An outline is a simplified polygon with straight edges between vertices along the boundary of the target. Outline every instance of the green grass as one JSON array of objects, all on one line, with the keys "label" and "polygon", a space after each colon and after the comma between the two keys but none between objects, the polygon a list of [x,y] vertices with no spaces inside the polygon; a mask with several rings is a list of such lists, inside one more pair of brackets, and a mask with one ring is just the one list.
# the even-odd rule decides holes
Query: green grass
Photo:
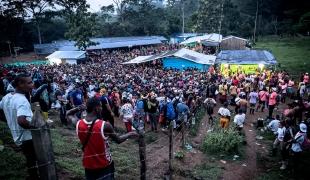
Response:
[{"label": "green grass", "polygon": [[25,158],[20,149],[18,148],[12,148],[16,146],[15,145],[12,138],[11,134],[5,122],[0,122],[0,139],[1,143],[5,146],[4,150],[0,152],[0,179],[12,180],[16,180],[23,179],[25,178],[27,174],[26,169],[26,165]]},{"label": "green grass", "polygon": [[198,110],[195,116],[195,125],[190,128],[189,135],[193,136],[197,136],[199,129],[201,125],[201,121],[202,121],[205,115],[205,110],[203,107],[199,109]]},{"label": "green grass", "polygon": [[310,67],[310,38],[306,37],[302,38],[296,38],[298,37],[293,38],[289,38],[271,37],[267,37],[260,39],[257,43],[255,47],[257,49],[265,49],[271,51],[275,56],[277,60],[280,64],[280,68],[282,68],[286,70],[290,73],[295,76],[297,76],[293,78],[298,78],[300,73],[309,71]]},{"label": "green grass", "polygon": [[187,169],[186,170],[182,169],[175,169],[175,173],[187,179],[204,180],[208,179],[209,180],[216,180],[220,178],[223,172],[223,168],[220,166],[214,163],[209,162],[201,165],[196,166],[192,169],[191,170]]},{"label": "green grass", "polygon": [[[68,134],[69,135],[64,135],[58,131],[52,131],[52,139],[56,162],[58,167],[70,173],[74,179],[84,179],[84,169],[82,165],[82,160],[81,156],[82,154],[81,150],[81,146],[76,136]],[[113,160],[115,164],[116,172],[115,178],[124,178],[128,180],[133,179],[139,175],[139,161],[138,144],[133,140],[129,140],[121,144],[116,144],[112,142],[110,144],[111,151]]]}]

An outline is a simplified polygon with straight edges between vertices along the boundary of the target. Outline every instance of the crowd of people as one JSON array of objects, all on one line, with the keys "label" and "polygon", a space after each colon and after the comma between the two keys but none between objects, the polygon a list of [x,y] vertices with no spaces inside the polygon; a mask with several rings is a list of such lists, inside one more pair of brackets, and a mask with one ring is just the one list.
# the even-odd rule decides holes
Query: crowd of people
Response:
[{"label": "crowd of people", "polygon": [[[274,145],[274,154],[279,143],[283,159],[281,169],[285,169],[288,162],[288,152],[292,152],[294,159],[294,167],[298,167],[298,163],[303,146],[306,146],[307,137],[309,102],[309,74],[303,74],[299,82],[295,81],[284,71],[274,72],[270,70],[262,70],[252,74],[236,73],[225,76],[211,66],[208,72],[201,72],[195,69],[188,69],[181,71],[170,69],[163,69],[160,61],[154,61],[142,66],[132,65],[122,65],[121,63],[141,55],[153,55],[169,50],[175,50],[179,46],[157,46],[130,50],[98,51],[89,52],[91,61],[86,63],[75,65],[64,64],[58,65],[42,65],[38,66],[30,65],[22,67],[1,67],[1,82],[0,93],[3,98],[0,105],[3,110],[14,139],[15,143],[21,146],[27,158],[27,165],[31,166],[35,165],[35,159],[29,156],[29,151],[32,151],[31,136],[26,129],[31,128],[31,120],[32,114],[29,103],[38,101],[44,118],[49,124],[56,120],[48,118],[48,113],[51,108],[59,109],[59,119],[64,126],[72,127],[74,123],[83,148],[83,163],[87,179],[96,179],[103,176],[113,178],[114,167],[109,150],[107,136],[119,143],[131,137],[137,137],[137,132],[148,130],[158,132],[159,128],[165,129],[171,123],[175,129],[184,124],[190,124],[191,117],[195,117],[198,108],[205,107],[210,127],[215,125],[217,113],[219,117],[219,126],[224,129],[234,126],[240,133],[247,119],[255,114],[268,110],[266,121],[271,121],[268,127],[277,135]],[[127,134],[118,137],[113,129],[117,120],[123,121]],[[283,112],[278,111],[280,104],[287,106]],[[215,108],[218,104],[222,107],[214,114]],[[89,135],[97,131],[101,136]],[[16,133],[16,128],[27,133]],[[31,169],[32,178],[36,176],[35,172]],[[22,96],[18,101],[13,100]],[[99,156],[91,156],[95,153]]]}]

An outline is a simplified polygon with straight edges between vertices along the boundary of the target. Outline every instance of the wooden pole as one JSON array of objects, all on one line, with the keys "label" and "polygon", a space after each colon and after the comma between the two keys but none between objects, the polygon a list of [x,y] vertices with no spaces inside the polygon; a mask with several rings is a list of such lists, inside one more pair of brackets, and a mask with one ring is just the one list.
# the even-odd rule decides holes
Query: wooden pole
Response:
[{"label": "wooden pole", "polygon": [[139,143],[139,147],[140,163],[140,180],[146,180],[146,158],[145,154],[146,148],[144,138],[144,134],[139,134],[139,140],[138,138]]},{"label": "wooden pole", "polygon": [[32,131],[32,134],[33,142],[37,158],[40,177],[41,180],[57,180],[57,176],[56,171],[55,162],[52,145],[49,126],[45,125],[39,129],[35,130]]},{"label": "wooden pole", "polygon": [[34,148],[35,149],[38,166],[40,178],[42,180],[58,180],[57,176],[55,164],[54,153],[51,138],[49,126],[47,125],[43,119],[42,115],[40,112],[40,106],[36,105],[32,123],[37,129],[35,129],[31,131]]},{"label": "wooden pole", "polygon": [[172,167],[173,151],[173,124],[171,123],[173,123],[171,120],[169,127],[169,180],[172,180],[172,173],[173,169]]}]

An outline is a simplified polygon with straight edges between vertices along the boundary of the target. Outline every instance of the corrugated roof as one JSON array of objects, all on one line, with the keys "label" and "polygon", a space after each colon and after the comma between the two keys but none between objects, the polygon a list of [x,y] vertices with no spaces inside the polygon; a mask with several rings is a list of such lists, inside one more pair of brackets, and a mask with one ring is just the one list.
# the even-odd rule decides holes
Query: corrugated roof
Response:
[{"label": "corrugated roof", "polygon": [[198,36],[192,37],[182,42],[181,44],[187,44],[206,41],[212,42],[216,42],[220,43],[222,40],[222,35],[214,33],[210,34],[207,34],[202,36]]},{"label": "corrugated roof", "polygon": [[80,59],[85,57],[85,53],[87,52],[84,51],[57,51],[55,52],[45,58],[49,59]]},{"label": "corrugated roof", "polygon": [[[97,44],[99,45],[87,47],[87,50],[104,49],[118,48],[125,47],[129,47],[146,45],[161,44],[162,42],[168,40],[162,36],[143,36],[141,37],[122,37],[100,38],[92,38],[91,41],[99,43]],[[75,43],[74,41],[64,40],[60,41],[56,41],[52,43],[42,44],[34,44],[34,48],[36,53],[39,54],[50,54],[54,52],[55,51],[74,51],[79,49],[74,45]]]},{"label": "corrugated roof", "polygon": [[269,52],[265,50],[224,50],[219,53],[216,59],[216,63],[235,64],[272,64],[277,64],[276,58]]}]

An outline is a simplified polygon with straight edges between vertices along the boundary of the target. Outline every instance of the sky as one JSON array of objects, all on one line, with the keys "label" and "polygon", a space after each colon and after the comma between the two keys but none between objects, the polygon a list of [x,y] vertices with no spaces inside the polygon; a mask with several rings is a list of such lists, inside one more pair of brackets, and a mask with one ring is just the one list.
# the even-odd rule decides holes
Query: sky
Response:
[{"label": "sky", "polygon": [[99,11],[102,6],[106,6],[112,4],[113,4],[113,0],[87,0],[87,1],[90,6],[90,10],[91,12],[95,12]]}]

